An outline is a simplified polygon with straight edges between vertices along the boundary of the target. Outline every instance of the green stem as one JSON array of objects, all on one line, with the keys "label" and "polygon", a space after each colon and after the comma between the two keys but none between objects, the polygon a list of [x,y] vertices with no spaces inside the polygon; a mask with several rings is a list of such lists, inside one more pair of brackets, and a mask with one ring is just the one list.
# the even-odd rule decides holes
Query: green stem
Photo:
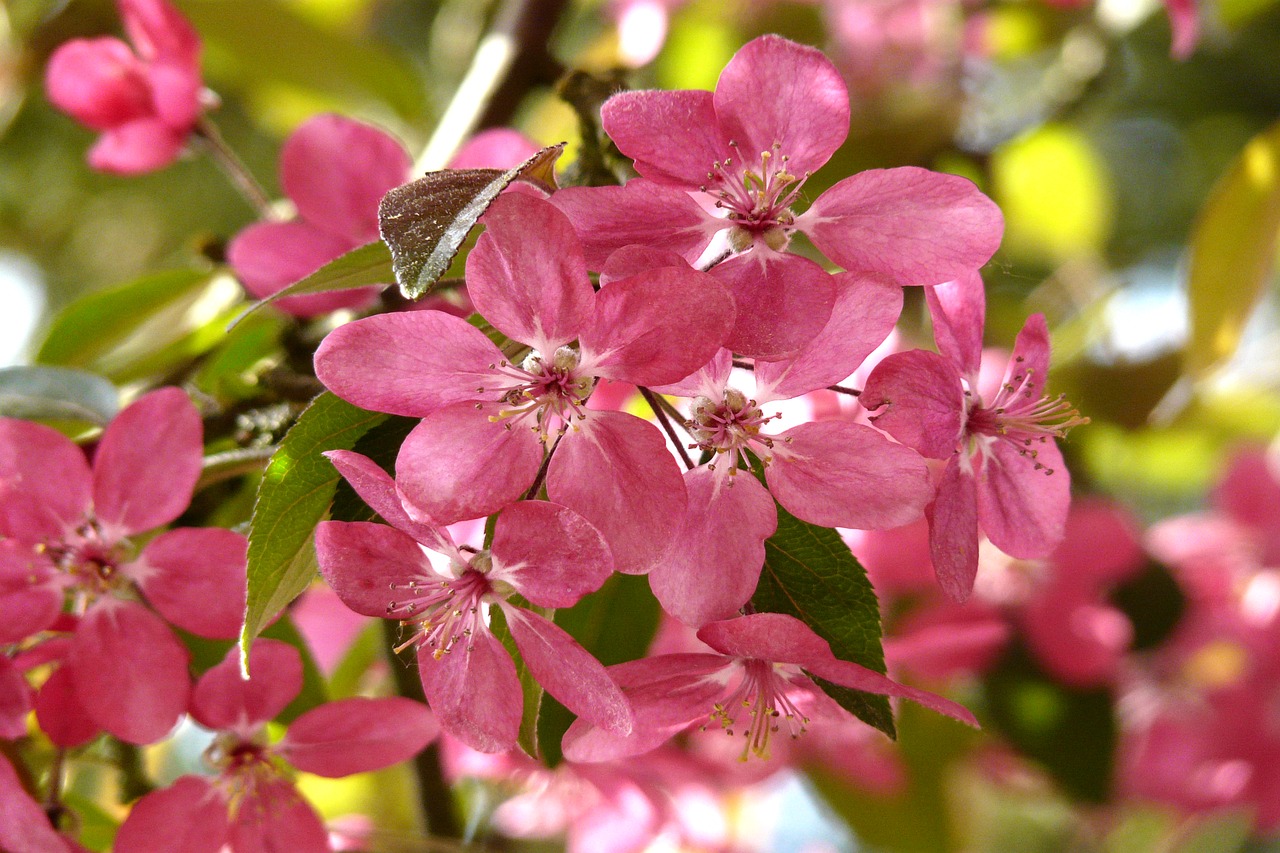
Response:
[{"label": "green stem", "polygon": [[270,198],[243,162],[227,144],[214,124],[206,117],[202,117],[196,125],[195,135],[201,139],[215,162],[230,180],[232,184],[263,219],[275,218]]}]

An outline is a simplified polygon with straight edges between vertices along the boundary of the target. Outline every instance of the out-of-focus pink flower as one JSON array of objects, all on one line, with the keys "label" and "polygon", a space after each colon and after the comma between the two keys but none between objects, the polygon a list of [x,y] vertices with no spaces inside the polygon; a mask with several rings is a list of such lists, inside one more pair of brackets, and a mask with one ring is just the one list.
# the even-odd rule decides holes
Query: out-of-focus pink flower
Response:
[{"label": "out-of-focus pink flower", "polygon": [[188,21],[165,0],[119,0],[118,4],[132,47],[117,38],[76,39],[63,45],[51,56],[45,79],[47,95],[54,105],[102,135],[87,156],[94,169],[122,174],[144,173],[165,167],[177,158],[201,114],[203,85],[199,66],[200,40]]},{"label": "out-of-focus pink flower", "polygon": [[[394,482],[374,462],[353,452],[331,451],[330,458],[355,489],[390,525],[326,521],[316,530],[317,556],[322,573],[344,603],[361,614],[398,620],[412,635],[401,647],[416,646],[424,692],[446,730],[477,750],[497,753],[515,746],[524,703],[513,660],[489,628],[489,609],[499,607],[527,666],[541,684],[570,710],[614,732],[630,732],[632,711],[600,663],[552,621],[507,599],[516,592],[537,607],[569,607],[602,584],[612,572],[612,557],[599,532],[568,508],[543,501],[524,501],[507,508],[498,518],[490,551],[460,550],[444,530],[411,520],[403,507]],[[424,546],[448,558],[446,571],[436,570],[424,554]]]},{"label": "out-of-focus pink flower", "polygon": [[993,394],[980,383],[985,302],[981,277],[973,271],[959,280],[925,290],[940,354],[918,350],[890,355],[872,373],[860,398],[879,427],[927,457],[948,460],[935,499],[928,509],[932,561],[940,584],[952,599],[963,602],[972,590],[978,566],[979,529],[1004,552],[1020,559],[1046,557],[1062,538],[1070,501],[1070,479],[1054,439],[1086,421],[1061,398],[1043,397],[1049,363],[1048,331],[1042,315],[1031,316],[1018,336],[1003,379]]},{"label": "out-of-focus pink flower", "polygon": [[73,634],[65,665],[73,682],[75,699],[101,728],[130,743],[149,743],[164,736],[185,710],[189,688],[188,653],[165,622],[206,637],[234,637],[238,632],[245,605],[245,537],[223,528],[179,528],[154,537],[137,554],[129,538],[172,522],[189,504],[203,461],[202,426],[198,412],[184,393],[171,387],[147,394],[122,411],[106,429],[95,451],[92,468],[81,449],[53,429],[25,421],[0,418],[0,547],[0,642],[15,643],[55,626],[65,605],[71,609]]},{"label": "out-of-focus pink flower", "polygon": [[192,694],[191,715],[202,725],[218,733],[205,758],[219,773],[214,779],[184,775],[170,787],[150,793],[136,803],[118,833],[114,848],[119,853],[215,853],[226,845],[234,853],[256,853],[263,850],[329,851],[328,835],[318,815],[296,790],[280,763],[320,776],[339,777],[380,769],[408,759],[436,737],[437,726],[427,707],[406,698],[352,698],[323,704],[297,717],[280,743],[269,743],[265,728],[302,689],[302,661],[295,648],[277,641],[258,639],[249,653],[250,679],[240,677],[238,648],[203,675]]},{"label": "out-of-focus pink flower", "polygon": [[[297,217],[287,222],[260,222],[241,231],[228,246],[228,259],[247,290],[258,299],[266,297],[303,278],[345,252],[379,238],[378,207],[383,194],[408,180],[412,163],[400,142],[377,128],[338,115],[321,115],[308,120],[291,134],[282,148],[280,160],[281,185],[297,210]],[[281,310],[300,316],[310,316],[369,303],[376,296],[376,287],[284,298],[275,303]]]},{"label": "out-of-focus pink flower", "polygon": [[29,851],[37,853],[74,853],[83,849],[56,831],[51,824],[44,810],[23,787],[12,765],[4,755],[0,755],[0,849],[8,851]]},{"label": "out-of-focus pink flower", "polygon": [[603,127],[643,177],[620,187],[570,188],[553,194],[552,201],[568,213],[584,244],[588,266],[599,270],[613,251],[632,244],[672,250],[692,264],[725,258],[710,270],[731,292],[737,307],[736,324],[725,345],[741,354],[774,360],[794,353],[823,328],[837,295],[829,275],[813,262],[785,251],[794,232],[803,231],[826,256],[853,273],[904,284],[937,284],[985,264],[999,244],[1004,224],[999,209],[967,180],[912,167],[869,171],[844,179],[820,195],[803,214],[792,212],[808,176],[826,163],[848,135],[849,93],[834,66],[819,51],[773,35],[747,43],[724,68],[715,91],[642,91],[621,93],[608,100],[602,110]]}]

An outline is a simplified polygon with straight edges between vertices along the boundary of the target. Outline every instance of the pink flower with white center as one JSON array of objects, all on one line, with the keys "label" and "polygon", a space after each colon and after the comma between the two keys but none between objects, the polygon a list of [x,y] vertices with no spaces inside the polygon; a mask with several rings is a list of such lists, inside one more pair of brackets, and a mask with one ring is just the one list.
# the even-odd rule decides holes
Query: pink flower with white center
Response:
[{"label": "pink flower with white center", "polygon": [[646,753],[695,723],[718,724],[730,735],[740,734],[744,738],[743,761],[751,755],[768,758],[771,738],[785,727],[790,738],[802,735],[811,718],[826,717],[848,720],[853,718],[817,687],[810,676],[862,691],[906,698],[976,727],[975,717],[962,706],[931,693],[897,683],[863,666],[836,658],[827,643],[797,618],[777,613],[758,613],[704,625],[697,636],[716,652],[664,655],[612,666],[609,671],[630,700],[636,716],[631,734],[620,736],[579,720],[565,732],[564,756],[573,761],[605,761]]},{"label": "pink flower with white center", "polygon": [[65,606],[77,618],[65,666],[74,685],[74,695],[96,724],[122,740],[145,744],[162,738],[185,711],[189,689],[188,654],[165,621],[204,637],[233,637],[238,633],[245,603],[246,539],[223,528],[177,529],[156,536],[138,553],[129,538],[172,522],[188,506],[203,463],[202,426],[198,412],[184,393],[171,387],[147,394],[122,411],[107,428],[97,446],[92,467],[79,447],[49,427],[21,420],[0,419],[0,643],[18,643],[55,625]]},{"label": "pink flower with white center", "polygon": [[[416,647],[424,693],[445,730],[478,751],[499,753],[516,745],[522,713],[522,692],[512,658],[490,629],[491,608],[499,608],[526,665],[546,690],[579,716],[620,735],[630,731],[633,716],[626,700],[598,661],[553,622],[508,600],[515,593],[538,607],[568,607],[603,584],[614,568],[610,552],[599,532],[569,508],[542,501],[523,501],[508,508],[498,517],[489,551],[456,547],[446,531],[413,520],[406,512],[391,478],[369,459],[351,452],[333,451],[327,455],[361,497],[390,525],[326,521],[317,528],[316,547],[321,572],[344,603],[360,614],[397,620],[410,634],[400,648]],[[447,558],[447,569],[435,568],[423,547]]]},{"label": "pink flower with white center", "polygon": [[571,188],[554,193],[551,201],[568,213],[583,242],[589,267],[599,270],[611,252],[632,243],[674,250],[692,264],[711,262],[707,251],[729,255],[711,271],[730,291],[737,307],[735,327],[725,346],[744,355],[774,359],[794,353],[823,328],[836,293],[829,276],[815,263],[785,252],[794,232],[803,231],[826,256],[851,272],[906,284],[938,284],[984,264],[999,245],[1004,225],[999,209],[966,179],[911,167],[868,171],[843,180],[820,195],[804,213],[793,212],[808,176],[823,165],[847,138],[849,120],[848,92],[836,69],[819,51],[775,36],[762,36],[743,46],[724,69],[714,91],[639,91],[616,94],[602,108],[603,127],[643,177],[621,187]]},{"label": "pink flower with white center", "polygon": [[[764,560],[764,542],[777,528],[775,500],[796,517],[816,525],[879,529],[896,527],[918,518],[933,494],[925,461],[912,449],[892,442],[869,427],[841,419],[804,423],[776,434],[765,431],[777,414],[765,415],[771,405],[842,381],[890,333],[901,309],[901,287],[844,274],[834,277],[841,291],[827,326],[795,358],[777,362],[755,362],[753,396],[730,384],[732,359],[725,349],[707,367],[682,382],[657,390],[692,398],[686,427],[692,438],[690,448],[712,456],[711,461],[684,473],[689,502],[683,523],[665,559],[650,572],[651,588],[668,613],[693,626],[734,615],[754,592]],[[763,465],[767,489],[749,473],[739,476],[756,459]]]},{"label": "pink flower with white center", "polygon": [[396,465],[397,484],[414,517],[442,524],[489,515],[518,500],[533,484],[546,454],[553,451],[546,478],[548,498],[578,512],[605,535],[620,571],[642,574],[660,559],[683,511],[686,499],[678,467],[657,427],[631,415],[585,408],[597,377],[648,386],[678,381],[704,365],[719,349],[732,323],[732,301],[714,279],[685,267],[646,271],[593,291],[574,231],[565,216],[544,200],[509,193],[497,199],[483,218],[486,228],[467,260],[468,291],[479,313],[514,343],[510,357],[467,321],[434,311],[381,314],[339,327],[322,342],[315,359],[317,376],[335,393],[362,408],[424,418],[403,444]]},{"label": "pink flower with white center", "polygon": [[1029,318],[1018,336],[1005,375],[994,395],[979,385],[985,303],[981,277],[973,271],[961,279],[926,290],[940,355],[920,350],[889,355],[873,371],[860,398],[879,428],[928,457],[948,460],[937,494],[928,511],[931,553],[938,580],[948,595],[961,602],[970,594],[977,570],[979,529],[1003,552],[1022,560],[1046,557],[1061,540],[1070,500],[1070,478],[1054,440],[1087,421],[1062,398],[1043,397],[1050,357],[1047,326],[1041,314]]},{"label": "pink flower with white center", "polygon": [[203,111],[203,85],[199,66],[200,40],[188,21],[165,0],[118,0],[125,30],[134,47],[116,38],[77,39],[64,44],[53,55],[46,70],[45,85],[49,100],[58,108],[102,135],[87,155],[94,169],[122,174],[137,174],[157,170],[175,161]]},{"label": "pink flower with white center", "polygon": [[270,743],[265,725],[280,714],[302,689],[302,660],[296,648],[278,641],[258,639],[250,651],[248,679],[241,678],[238,649],[231,649],[224,660],[203,675],[193,691],[190,714],[203,726],[218,733],[204,756],[217,777],[183,776],[169,788],[150,793],[137,802],[118,833],[113,849],[119,853],[257,853],[264,850],[329,851],[328,835],[320,818],[294,787],[288,768],[332,778],[381,769],[409,759],[437,736],[438,727],[427,707],[407,698],[349,698],[314,707],[293,721],[281,742]]},{"label": "pink flower with white center", "polygon": [[[250,294],[261,300],[306,277],[341,254],[379,238],[378,206],[385,193],[409,180],[412,161],[399,141],[377,128],[336,115],[320,115],[300,125],[286,140],[280,154],[281,185],[296,209],[298,217],[286,222],[259,222],[240,232],[228,245],[227,259]],[[303,317],[366,305],[376,297],[377,288],[358,289],[284,298],[274,304],[283,311]]]}]

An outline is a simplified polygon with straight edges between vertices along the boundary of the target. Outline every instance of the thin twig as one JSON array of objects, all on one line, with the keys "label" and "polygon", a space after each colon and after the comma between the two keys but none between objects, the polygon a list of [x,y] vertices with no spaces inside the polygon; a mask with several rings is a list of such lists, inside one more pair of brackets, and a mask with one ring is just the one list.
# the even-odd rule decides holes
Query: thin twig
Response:
[{"label": "thin twig", "polygon": [[201,117],[197,123],[195,132],[197,137],[202,140],[215,161],[234,186],[263,219],[276,218],[270,198],[243,162],[225,142],[217,128],[207,117]]},{"label": "thin twig", "polygon": [[831,385],[826,387],[826,390],[828,390],[856,397],[860,396],[862,390],[855,389],[840,385]]},{"label": "thin twig", "polygon": [[692,470],[696,465],[688,454],[675,429],[662,405],[665,401],[660,396],[655,394],[647,388],[639,387],[638,390],[652,409],[660,424],[677,450],[687,470]]},{"label": "thin twig", "polygon": [[548,451],[539,469],[531,486],[524,496],[523,500],[534,500],[545,481],[551,460],[558,446],[564,435],[562,431],[557,437],[555,442]]}]

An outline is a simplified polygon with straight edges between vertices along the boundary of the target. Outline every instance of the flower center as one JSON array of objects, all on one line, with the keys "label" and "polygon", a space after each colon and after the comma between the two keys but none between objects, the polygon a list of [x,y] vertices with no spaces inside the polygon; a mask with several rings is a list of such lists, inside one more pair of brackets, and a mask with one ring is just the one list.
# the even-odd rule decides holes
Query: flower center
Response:
[{"label": "flower center", "polygon": [[52,559],[62,574],[60,582],[64,587],[74,590],[76,601],[76,611],[81,612],[94,600],[104,595],[128,591],[133,586],[131,582],[118,568],[130,558],[131,545],[126,539],[113,543],[106,540],[96,521],[90,518],[62,540],[37,546],[37,550],[44,552]]},{"label": "flower center", "polygon": [[[794,217],[790,207],[797,199],[808,174],[798,177],[787,170],[788,157],[780,152],[780,144],[775,142],[771,150],[760,152],[759,166],[749,168],[745,162],[735,163],[734,157],[715,162],[707,176],[707,184],[699,188],[716,198],[715,207],[725,210],[733,227],[728,235],[731,249],[739,252],[749,248],[758,237],[774,250],[779,252],[786,247]],[[732,141],[735,152],[739,146]]]},{"label": "flower center", "polygon": [[411,645],[431,647],[434,659],[438,660],[451,651],[454,645],[471,637],[474,632],[484,628],[483,598],[493,592],[493,584],[486,575],[492,565],[487,551],[473,556],[454,578],[424,576],[401,583],[391,582],[390,589],[398,597],[387,605],[386,617],[399,619],[402,626],[413,627],[413,635],[394,650],[398,653]]},{"label": "flower center", "polygon": [[734,735],[738,715],[745,711],[750,720],[740,730],[746,742],[740,760],[747,761],[752,753],[762,759],[769,759],[769,739],[785,725],[792,740],[804,733],[809,720],[797,708],[787,696],[787,683],[771,662],[755,659],[740,660],[743,672],[742,678],[731,694],[724,701],[716,703],[710,717],[710,721],[719,723],[729,736]]},{"label": "flower center", "polygon": [[1065,436],[1070,429],[1089,423],[1061,394],[1056,397],[1038,396],[1033,369],[1022,366],[1023,358],[1019,356],[1015,362],[1016,369],[1010,380],[1002,386],[990,406],[984,405],[980,399],[972,396],[965,429],[971,435],[986,436],[1014,444],[1022,455],[1031,459],[1036,469],[1050,475],[1055,472],[1038,461],[1034,445]]},{"label": "flower center", "polygon": [[[780,415],[765,416],[755,400],[749,399],[739,390],[731,387],[725,390],[722,400],[718,403],[707,397],[699,397],[694,400],[690,418],[685,424],[695,442],[690,448],[728,455],[726,466],[729,476],[736,475],[743,450],[750,449],[767,464],[771,460],[774,443],[773,437],[761,434],[762,426]],[[719,463],[713,462],[707,467],[715,472]]]},{"label": "flower center", "polygon": [[552,433],[563,433],[574,420],[585,419],[582,409],[594,386],[594,378],[579,371],[580,355],[573,346],[560,346],[549,359],[536,351],[531,352],[517,368],[507,362],[489,365],[503,380],[506,388],[501,400],[506,406],[489,419],[494,422],[504,420],[507,430],[520,423],[528,424],[546,443]]}]

